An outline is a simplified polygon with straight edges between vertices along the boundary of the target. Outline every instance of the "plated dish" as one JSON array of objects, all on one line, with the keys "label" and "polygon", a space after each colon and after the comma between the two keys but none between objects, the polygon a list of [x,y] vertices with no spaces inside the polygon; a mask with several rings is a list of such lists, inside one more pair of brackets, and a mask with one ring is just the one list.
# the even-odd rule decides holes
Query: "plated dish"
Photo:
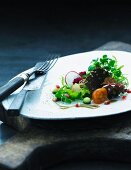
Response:
[{"label": "plated dish", "polygon": [[[60,58],[56,64],[49,72],[46,78],[45,82],[40,90],[30,91],[27,96],[23,106],[20,113],[24,116],[35,119],[66,119],[87,118],[105,116],[111,115],[118,114],[131,110],[131,95],[130,91],[131,79],[131,69],[130,65],[131,61],[131,53],[119,51],[93,51],[89,52],[71,55]],[[3,101],[3,105],[7,110],[13,98],[14,94],[10,95],[7,99]]]},{"label": "plated dish", "polygon": [[[105,103],[103,104],[107,105],[111,103],[115,102],[121,99],[125,100],[129,92],[130,94],[131,92],[130,88],[129,90],[128,88],[129,84],[128,79],[126,74],[123,74],[122,69],[124,65],[119,66],[118,64],[119,64],[116,57],[112,55],[112,58],[110,58],[105,54],[99,58],[93,59],[87,69],[79,72],[73,71],[69,71],[66,75],[62,76],[61,81],[61,85],[56,85],[52,92],[54,94],[54,98],[52,100],[62,109],[66,109],[74,106],[75,107],[84,107],[92,109],[95,109],[101,106],[99,104]],[[71,105],[71,103],[75,102],[77,101],[76,105]],[[69,104],[64,106],[63,103],[67,104]]]}]

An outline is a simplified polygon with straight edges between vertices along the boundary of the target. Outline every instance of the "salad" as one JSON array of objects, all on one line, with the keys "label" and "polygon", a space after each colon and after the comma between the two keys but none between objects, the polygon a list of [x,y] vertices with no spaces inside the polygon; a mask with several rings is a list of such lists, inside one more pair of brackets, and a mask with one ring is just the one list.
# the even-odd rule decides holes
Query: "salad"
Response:
[{"label": "salad", "polygon": [[[129,84],[127,77],[122,73],[122,69],[125,65],[119,66],[117,60],[114,56],[110,59],[107,55],[103,55],[101,58],[93,59],[90,64],[87,68],[87,70],[82,70],[79,72],[74,71],[70,71],[64,76],[62,76],[61,83],[61,85],[56,85],[56,87],[52,90],[53,96],[53,101],[60,106],[60,108],[64,109],[72,107],[72,106],[79,107],[96,108],[100,106],[100,104],[104,104],[107,105],[120,99],[125,100],[128,93],[131,93],[131,92],[128,88]],[[62,103],[69,104],[64,106],[60,105],[58,101],[61,101]],[[69,105],[76,101],[78,102],[74,105]]]}]

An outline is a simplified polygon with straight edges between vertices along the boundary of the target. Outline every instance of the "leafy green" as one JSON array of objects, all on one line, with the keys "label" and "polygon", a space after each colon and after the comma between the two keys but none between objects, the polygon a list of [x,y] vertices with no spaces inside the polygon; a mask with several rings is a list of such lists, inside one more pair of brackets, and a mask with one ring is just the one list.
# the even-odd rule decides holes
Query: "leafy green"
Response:
[{"label": "leafy green", "polygon": [[67,91],[68,87],[64,86],[58,90],[55,94],[55,96],[57,99],[67,103],[71,103],[73,101],[64,94],[67,94]]},{"label": "leafy green", "polygon": [[78,99],[83,99],[85,97],[89,97],[90,95],[90,91],[85,87],[79,89],[81,90],[77,91],[73,91],[72,88],[66,85],[63,86],[54,94],[57,99],[64,102],[69,103],[70,103],[75,100]]},{"label": "leafy green", "polygon": [[87,75],[89,75],[91,71],[95,70],[96,68],[100,68],[99,67],[104,69],[107,70],[116,81],[116,82],[121,83],[127,86],[128,86],[129,82],[128,84],[128,80],[126,76],[122,73],[122,69],[124,66],[125,65],[119,66],[118,67],[118,62],[116,58],[116,57],[113,56],[113,58],[110,58],[106,55],[104,55],[100,58],[99,58],[92,60],[91,65],[88,67],[88,71]]}]

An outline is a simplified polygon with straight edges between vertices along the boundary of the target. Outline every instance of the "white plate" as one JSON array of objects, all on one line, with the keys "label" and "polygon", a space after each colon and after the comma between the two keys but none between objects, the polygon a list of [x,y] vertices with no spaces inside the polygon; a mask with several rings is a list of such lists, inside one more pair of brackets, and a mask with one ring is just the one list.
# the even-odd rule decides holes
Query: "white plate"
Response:
[{"label": "white plate", "polygon": [[[55,119],[57,120],[66,119],[87,118],[97,117],[104,116],[119,114],[131,110],[131,94],[128,94],[128,96],[126,100],[121,100],[117,102],[115,102],[109,105],[105,105],[101,104],[99,108],[95,109],[83,108],[78,108],[74,107],[67,109],[60,109],[52,100],[52,90],[55,85],[61,83],[61,76],[66,74],[67,72],[72,70],[79,71],[86,71],[92,60],[100,57],[105,54],[107,54],[109,58],[110,57],[114,56],[117,58],[119,66],[124,65],[124,68],[122,69],[123,73],[127,74],[127,76],[129,80],[130,86],[131,84],[131,53],[120,51],[93,51],[91,52],[81,53],[67,56],[60,58],[56,64],[49,72],[46,78],[46,81],[41,90],[33,91],[29,92],[27,97],[21,110],[21,114],[29,118],[38,119],[47,119],[51,120]],[[15,95],[15,93],[11,95],[7,99],[3,101],[3,105],[7,110],[10,105]]]}]

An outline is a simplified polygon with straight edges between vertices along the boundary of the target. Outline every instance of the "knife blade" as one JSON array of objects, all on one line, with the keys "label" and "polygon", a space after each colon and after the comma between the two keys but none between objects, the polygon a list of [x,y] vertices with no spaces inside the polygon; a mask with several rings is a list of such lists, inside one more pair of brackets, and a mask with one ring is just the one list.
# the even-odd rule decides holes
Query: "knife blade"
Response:
[{"label": "knife blade", "polygon": [[42,75],[44,76],[41,76],[36,79],[35,78],[32,80],[31,80],[26,84],[25,85],[21,91],[15,95],[13,100],[7,111],[7,115],[10,116],[18,116],[20,115],[20,111],[24,103],[25,98],[28,92],[31,91],[37,90],[41,88],[42,85],[45,81],[45,79],[47,75]]}]

